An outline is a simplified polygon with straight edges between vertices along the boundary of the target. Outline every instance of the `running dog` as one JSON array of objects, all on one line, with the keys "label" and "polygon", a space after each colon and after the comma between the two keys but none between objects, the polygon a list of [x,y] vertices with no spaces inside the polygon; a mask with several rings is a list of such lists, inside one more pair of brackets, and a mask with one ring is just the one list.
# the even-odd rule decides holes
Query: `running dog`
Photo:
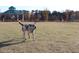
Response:
[{"label": "running dog", "polygon": [[35,38],[34,37],[34,33],[33,33],[36,28],[35,24],[23,24],[19,19],[18,22],[22,27],[23,37],[26,41],[25,33],[26,34],[27,33],[29,40],[30,38],[30,32],[32,35],[34,40]]}]

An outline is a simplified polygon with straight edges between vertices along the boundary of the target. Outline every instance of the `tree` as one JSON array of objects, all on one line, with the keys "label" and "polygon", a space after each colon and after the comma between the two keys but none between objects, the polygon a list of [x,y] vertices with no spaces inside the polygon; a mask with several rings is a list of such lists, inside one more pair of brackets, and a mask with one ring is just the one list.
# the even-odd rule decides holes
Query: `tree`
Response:
[{"label": "tree", "polygon": [[47,7],[44,11],[45,20],[48,21],[48,12]]},{"label": "tree", "polygon": [[58,20],[58,12],[57,11],[53,11],[52,14],[53,20],[56,20],[54,21]]}]

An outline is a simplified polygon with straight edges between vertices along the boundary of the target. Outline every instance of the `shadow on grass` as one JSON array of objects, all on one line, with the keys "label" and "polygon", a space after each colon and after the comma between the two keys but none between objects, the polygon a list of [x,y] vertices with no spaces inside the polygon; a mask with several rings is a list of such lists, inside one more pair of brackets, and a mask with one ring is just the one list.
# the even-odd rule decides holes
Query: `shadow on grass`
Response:
[{"label": "shadow on grass", "polygon": [[8,40],[3,42],[0,42],[0,48],[12,45],[21,44],[19,43],[24,43],[25,41],[25,40],[18,42],[10,43],[14,41],[13,38],[12,40]]}]

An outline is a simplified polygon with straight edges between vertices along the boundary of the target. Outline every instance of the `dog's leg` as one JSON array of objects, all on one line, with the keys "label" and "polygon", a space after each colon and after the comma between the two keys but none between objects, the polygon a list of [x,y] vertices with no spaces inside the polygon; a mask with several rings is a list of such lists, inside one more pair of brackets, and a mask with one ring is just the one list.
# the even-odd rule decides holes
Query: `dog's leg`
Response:
[{"label": "dog's leg", "polygon": [[23,31],[23,37],[26,41],[25,32],[25,31]]},{"label": "dog's leg", "polygon": [[33,40],[35,40],[35,37],[36,31],[33,31],[32,34]]},{"label": "dog's leg", "polygon": [[32,31],[32,36],[33,40],[35,40],[34,33]]},{"label": "dog's leg", "polygon": [[31,33],[27,32],[28,36],[28,39],[30,39],[30,34]]}]

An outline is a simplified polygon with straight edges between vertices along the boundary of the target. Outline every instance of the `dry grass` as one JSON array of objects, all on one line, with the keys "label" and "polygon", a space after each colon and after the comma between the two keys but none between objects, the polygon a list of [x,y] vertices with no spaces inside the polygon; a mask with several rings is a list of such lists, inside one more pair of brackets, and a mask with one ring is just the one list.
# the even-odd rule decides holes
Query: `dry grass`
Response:
[{"label": "dry grass", "polygon": [[19,52],[17,53],[26,52],[31,52],[29,53],[33,52],[37,53],[38,51],[38,53],[43,52],[41,53],[45,52],[43,53],[48,52],[48,53],[50,52],[54,53],[56,52],[60,53],[58,52],[64,52],[62,53],[67,52],[79,52],[79,23],[75,22],[70,22],[66,23],[65,21],[65,23],[59,22],[40,22],[36,24],[37,27],[35,37],[36,35],[35,40],[34,42],[32,39],[27,39],[26,42],[21,42],[25,39],[22,39],[22,36],[21,27],[18,23],[12,22],[13,23],[6,22],[8,23],[2,23],[1,21],[0,26],[0,52],[10,52],[8,53],[15,52]]}]

